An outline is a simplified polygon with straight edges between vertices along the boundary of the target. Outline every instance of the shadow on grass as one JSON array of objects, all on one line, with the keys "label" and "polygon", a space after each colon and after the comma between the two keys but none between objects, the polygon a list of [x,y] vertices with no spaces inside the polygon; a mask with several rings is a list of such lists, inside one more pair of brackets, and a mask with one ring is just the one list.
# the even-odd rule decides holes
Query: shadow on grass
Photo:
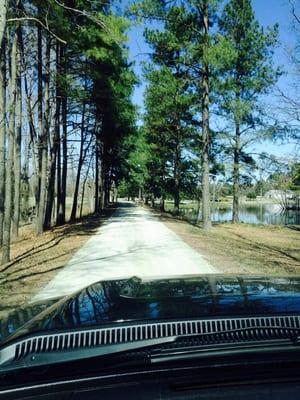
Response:
[{"label": "shadow on grass", "polygon": [[14,259],[5,265],[0,271],[0,273],[4,273],[10,268],[19,262],[36,255],[44,251],[46,251],[58,245],[61,241],[67,237],[74,236],[93,236],[101,225],[114,213],[117,207],[116,205],[112,205],[100,213],[96,214],[92,214],[78,219],[72,223],[68,223],[64,225],[54,227],[48,230],[54,232],[59,231],[55,237],[37,246],[35,246],[30,249],[19,255]]},{"label": "shadow on grass", "polygon": [[[300,267],[300,258],[294,256],[290,254],[286,251],[279,249],[273,246],[261,243],[258,243],[240,234],[231,231],[231,234],[237,238],[235,239],[249,246],[253,251],[257,250],[257,252],[263,252],[264,254],[268,254],[272,253],[278,256],[281,256],[292,262],[296,262]],[[157,216],[160,221],[165,222],[176,221],[177,223],[186,224],[190,225],[203,231],[201,225],[191,221],[184,217],[180,216],[175,216],[170,212],[162,212],[156,209],[152,209],[148,206],[147,209]],[[300,227],[293,225],[285,227],[296,231],[300,231]],[[214,227],[222,225],[222,223],[213,223]],[[298,249],[291,249],[292,251]]]},{"label": "shadow on grass", "polygon": [[300,231],[300,226],[290,225],[285,226],[289,229],[297,231]]},{"label": "shadow on grass", "polygon": [[17,278],[10,279],[1,283],[2,284],[8,284],[19,281],[23,279],[27,279],[38,275],[43,275],[48,273],[54,271],[61,269],[66,265],[64,264],[63,264],[50,269],[48,269],[44,271],[30,272],[32,273],[25,274],[21,276],[15,277]]},{"label": "shadow on grass", "polygon": [[287,258],[297,262],[299,265],[300,267],[300,258],[295,257],[285,251],[279,249],[273,246],[272,246],[265,244],[259,244],[256,242],[243,236],[243,235],[235,233],[236,232],[231,232],[233,235],[241,239],[245,242],[246,242],[254,248],[258,249],[259,250],[265,250],[270,251],[274,253],[277,253]]},{"label": "shadow on grass", "polygon": [[[6,273],[4,278],[0,280],[0,285],[12,282],[16,279],[15,278],[11,279],[8,279],[13,275],[21,273],[23,271],[28,271],[40,265],[42,263],[39,261],[35,263],[30,265],[31,266],[26,265],[25,267],[19,268],[17,270]],[[73,254],[73,250],[69,250],[57,256],[57,255],[54,256],[43,260],[43,263],[49,263],[47,262],[58,260],[63,257],[67,255]],[[29,277],[27,275],[23,275],[18,277],[18,279],[23,279]],[[45,270],[46,273],[48,271],[46,270]],[[52,270],[47,270],[49,271],[51,271]]]}]

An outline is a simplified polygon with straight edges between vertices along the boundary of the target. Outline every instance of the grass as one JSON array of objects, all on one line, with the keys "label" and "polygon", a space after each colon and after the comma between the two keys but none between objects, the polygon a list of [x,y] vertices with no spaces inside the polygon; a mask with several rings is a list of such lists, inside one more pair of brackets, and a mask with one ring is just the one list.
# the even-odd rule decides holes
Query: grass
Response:
[{"label": "grass", "polygon": [[198,252],[204,255],[211,265],[218,269],[220,272],[229,273],[243,273],[273,275],[294,275],[300,273],[300,251],[299,240],[300,228],[295,226],[286,227],[282,226],[239,224],[216,224],[210,231],[206,231],[201,228],[181,219],[172,217],[170,214],[165,213],[158,216],[168,227],[176,233],[188,244]]}]

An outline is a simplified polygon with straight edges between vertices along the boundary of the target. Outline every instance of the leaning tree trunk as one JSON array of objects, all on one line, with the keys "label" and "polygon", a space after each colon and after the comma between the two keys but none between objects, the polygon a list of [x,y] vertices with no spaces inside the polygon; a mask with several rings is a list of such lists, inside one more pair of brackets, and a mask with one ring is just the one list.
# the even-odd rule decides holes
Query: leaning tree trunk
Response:
[{"label": "leaning tree trunk", "polygon": [[[210,201],[209,174],[209,152],[210,144],[209,121],[209,64],[205,61],[203,66],[202,77],[202,88],[203,92],[202,97],[202,213],[203,229],[211,229]],[[209,45],[208,40],[209,25],[208,8],[208,2],[209,1],[205,0],[203,8],[203,13],[204,35],[205,39],[204,48],[204,57],[208,50]]]},{"label": "leaning tree trunk", "polygon": [[18,41],[16,59],[16,114],[15,118],[16,122],[14,140],[14,184],[13,207],[12,232],[12,236],[14,239],[18,237],[19,228],[20,212],[20,195],[21,173],[21,143],[22,121],[22,93],[21,70],[21,48],[20,50],[21,26],[17,30],[17,35]]},{"label": "leaning tree trunk", "polygon": [[2,263],[7,263],[10,259],[10,252],[11,230],[12,209],[13,193],[12,187],[13,179],[13,167],[14,145],[14,137],[15,123],[17,88],[16,82],[17,74],[16,64],[17,58],[17,44],[18,38],[15,30],[12,44],[11,57],[10,91],[10,103],[9,124],[7,134],[7,140],[6,145],[7,149],[6,166],[5,189],[4,217],[3,232],[3,242]]},{"label": "leaning tree trunk", "polygon": [[240,123],[236,122],[235,142],[234,153],[233,177],[233,206],[232,219],[232,223],[238,223],[239,221],[239,207],[240,185]]}]

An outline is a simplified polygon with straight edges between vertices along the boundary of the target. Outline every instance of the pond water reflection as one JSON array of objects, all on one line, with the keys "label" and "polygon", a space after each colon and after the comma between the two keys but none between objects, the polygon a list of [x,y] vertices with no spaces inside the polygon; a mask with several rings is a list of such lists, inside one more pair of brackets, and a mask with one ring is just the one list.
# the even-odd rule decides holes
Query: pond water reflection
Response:
[{"label": "pond water reflection", "polygon": [[[300,225],[300,212],[295,210],[283,211],[279,205],[272,203],[268,204],[264,203],[258,203],[257,205],[253,204],[241,204],[240,209],[240,221],[244,223],[259,224]],[[230,221],[232,216],[232,206],[229,204],[220,204],[216,203],[214,207],[212,207],[212,220],[215,222],[223,222]],[[184,214],[188,216],[192,220],[196,218],[196,210],[190,210],[185,210]]]}]

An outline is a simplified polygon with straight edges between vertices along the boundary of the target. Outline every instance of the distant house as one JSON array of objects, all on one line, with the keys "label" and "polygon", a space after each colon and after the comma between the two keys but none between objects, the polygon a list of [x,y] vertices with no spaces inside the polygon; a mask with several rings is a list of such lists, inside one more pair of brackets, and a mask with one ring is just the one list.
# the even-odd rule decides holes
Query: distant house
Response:
[{"label": "distant house", "polygon": [[268,199],[271,199],[281,201],[284,199],[291,199],[295,197],[295,194],[290,190],[285,191],[283,190],[277,190],[273,189],[275,190],[270,190],[266,192],[264,197]]}]

